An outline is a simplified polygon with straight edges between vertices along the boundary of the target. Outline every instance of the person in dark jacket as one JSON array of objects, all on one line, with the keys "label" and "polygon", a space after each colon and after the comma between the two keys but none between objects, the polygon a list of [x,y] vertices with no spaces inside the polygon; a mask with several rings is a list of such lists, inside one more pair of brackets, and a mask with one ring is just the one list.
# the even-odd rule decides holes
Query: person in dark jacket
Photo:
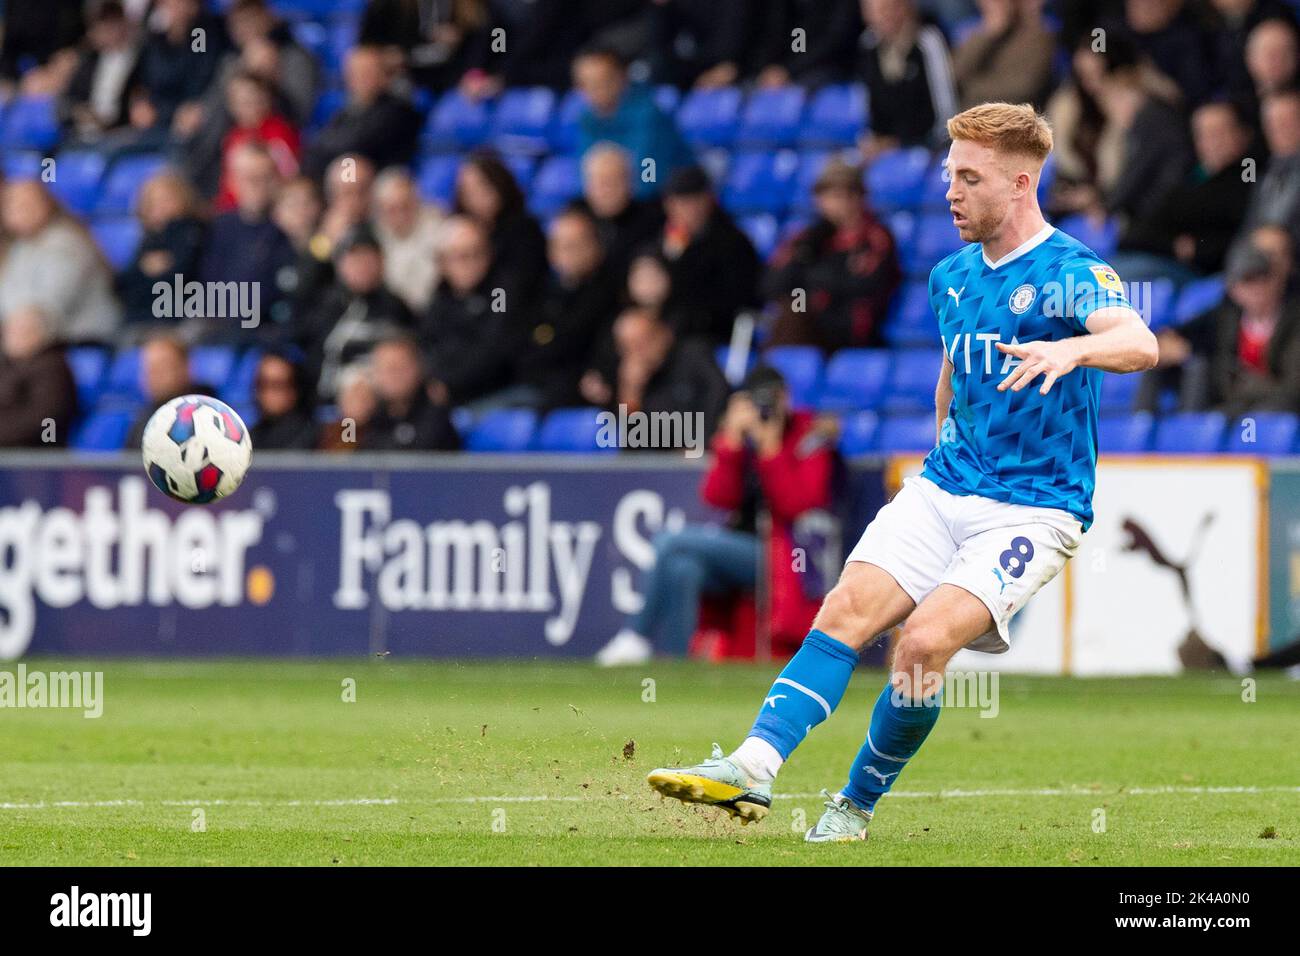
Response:
[{"label": "person in dark jacket", "polygon": [[108,0],[95,11],[84,43],[79,53],[76,68],[58,104],[61,121],[72,136],[83,142],[94,142],[108,132],[127,126],[129,96],[138,79],[139,46],[121,3],[116,0]]},{"label": "person in dark jacket", "polygon": [[[150,132],[160,142],[165,139],[182,107],[198,104],[208,89],[230,44],[223,23],[218,17],[204,12],[201,0],[158,0],[157,9],[162,25],[161,29],[149,33],[142,50],[138,67],[138,82],[129,105],[131,125],[141,132]],[[202,49],[196,47],[196,29],[202,38]]]},{"label": "person in dark jacket", "polygon": [[707,175],[698,165],[677,171],[666,185],[664,204],[667,218],[662,237],[662,250],[672,272],[672,298],[666,307],[668,311],[700,309],[705,318],[702,327],[676,330],[683,336],[699,335],[712,344],[728,341],[736,314],[744,308],[757,305],[761,262],[750,240],[716,201]]},{"label": "person in dark jacket", "polygon": [[659,236],[664,220],[662,208],[657,201],[637,199],[632,191],[633,169],[628,152],[619,146],[602,143],[592,147],[582,157],[583,204],[595,219],[607,260],[616,272],[625,273],[633,253]]},{"label": "person in dark jacket", "polygon": [[28,307],[9,311],[0,327],[0,343],[3,347],[3,359],[0,363],[0,447],[61,447],[67,445],[69,429],[78,411],[76,385],[62,345],[51,338],[49,318],[37,307]]},{"label": "person in dark jacket", "polygon": [[497,155],[489,151],[480,151],[470,155],[458,170],[453,212],[473,218],[487,231],[491,244],[494,267],[511,308],[534,300],[546,273],[546,238],[538,221],[527,211],[524,195],[513,175]]},{"label": "person in dark jacket", "polygon": [[19,80],[23,62],[29,59],[42,66],[56,53],[75,46],[82,39],[85,29],[82,3],[52,2],[48,0],[7,0],[4,6],[4,24],[3,39],[0,43],[0,85]]},{"label": "person in dark jacket", "polygon": [[[863,25],[857,0],[768,0],[746,61],[759,87],[772,88],[794,83],[810,88],[849,81],[854,66],[857,38],[862,31]],[[794,43],[794,30],[802,30],[803,44]]]},{"label": "person in dark jacket", "polygon": [[249,429],[253,447],[258,450],[306,450],[315,448],[318,430],[313,415],[313,389],[301,363],[293,360],[287,353],[268,352],[259,359],[253,383],[253,393],[258,415],[257,420]]},{"label": "person in dark jacket", "polygon": [[459,437],[453,425],[446,405],[432,400],[422,365],[420,349],[414,339],[406,336],[395,336],[379,342],[371,354],[371,367],[377,405],[358,446],[363,450],[386,451],[420,451],[457,450],[460,446]]},{"label": "person in dark jacket", "polygon": [[142,184],[137,200],[137,216],[142,228],[141,240],[133,260],[116,278],[116,287],[124,308],[125,321],[143,326],[159,323],[178,324],[182,317],[178,316],[162,319],[154,314],[155,284],[160,281],[171,283],[177,273],[187,281],[197,277],[206,229],[198,214],[198,200],[188,182],[174,171],[163,170]]},{"label": "person in dark jacket", "polygon": [[378,168],[407,164],[414,155],[422,117],[411,104],[390,91],[390,80],[381,50],[370,47],[356,47],[349,52],[344,68],[347,102],[328,122],[315,138],[304,165],[309,175],[322,176],[332,159],[346,153],[356,153],[366,157]]}]

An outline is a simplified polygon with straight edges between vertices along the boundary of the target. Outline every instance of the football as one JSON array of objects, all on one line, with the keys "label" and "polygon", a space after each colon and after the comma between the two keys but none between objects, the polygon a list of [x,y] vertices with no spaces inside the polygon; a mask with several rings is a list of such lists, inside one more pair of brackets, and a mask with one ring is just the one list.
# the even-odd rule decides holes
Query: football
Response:
[{"label": "football", "polygon": [[206,504],[229,495],[240,485],[250,465],[252,448],[247,428],[237,413],[222,401],[204,395],[185,395],[172,400],[159,407],[148,421],[142,439],[143,462],[149,478],[158,489],[176,500],[192,504]]}]

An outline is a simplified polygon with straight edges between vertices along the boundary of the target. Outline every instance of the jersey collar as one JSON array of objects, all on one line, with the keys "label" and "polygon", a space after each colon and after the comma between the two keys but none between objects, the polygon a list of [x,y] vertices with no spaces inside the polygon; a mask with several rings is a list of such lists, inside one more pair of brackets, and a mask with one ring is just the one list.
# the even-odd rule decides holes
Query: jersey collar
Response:
[{"label": "jersey collar", "polygon": [[1054,226],[1046,223],[1043,228],[1019,246],[1006,254],[995,262],[989,259],[986,251],[981,248],[981,254],[984,262],[990,269],[996,269],[1026,254],[1050,237],[1055,230]]}]

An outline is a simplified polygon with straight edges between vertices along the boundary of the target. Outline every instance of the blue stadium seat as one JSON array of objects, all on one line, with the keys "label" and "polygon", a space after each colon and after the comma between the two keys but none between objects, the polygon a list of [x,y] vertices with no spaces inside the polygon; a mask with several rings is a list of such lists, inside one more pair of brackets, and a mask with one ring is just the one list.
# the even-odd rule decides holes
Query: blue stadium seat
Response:
[{"label": "blue stadium seat", "polygon": [[1055,224],[1058,228],[1086,245],[1103,258],[1113,255],[1117,247],[1119,232],[1119,222],[1113,217],[1108,217],[1098,224],[1092,217],[1082,214],[1071,214],[1063,217]]},{"label": "blue stadium seat", "polygon": [[722,192],[723,204],[731,211],[737,213],[767,212],[781,215],[790,203],[794,178],[799,162],[798,155],[792,151],[783,150],[776,153],[744,153],[735,155]]},{"label": "blue stadium seat", "polygon": [[823,358],[820,350],[810,346],[779,346],[767,350],[763,356],[763,361],[781,373],[785,379],[789,388],[792,405],[797,408],[809,408],[814,406],[820,389],[823,370]]},{"label": "blue stadium seat", "polygon": [[107,411],[96,412],[88,416],[73,432],[70,443],[73,448],[88,452],[114,452],[121,451],[135,416],[133,410],[122,408]]},{"label": "blue stadium seat", "polygon": [[139,222],[133,218],[123,216],[96,220],[90,225],[90,230],[97,243],[114,270],[120,271],[132,262],[141,239],[142,228]]},{"label": "blue stadium seat", "polygon": [[940,342],[938,324],[930,304],[927,282],[908,281],[895,293],[883,330],[886,341],[893,347],[908,347],[932,346]]},{"label": "blue stadium seat", "polygon": [[814,210],[814,184],[826,162],[834,155],[832,151],[817,149],[801,151],[792,185],[789,205],[791,210],[804,214],[811,214]]},{"label": "blue stadium seat", "polygon": [[528,450],[532,444],[537,425],[537,413],[530,409],[500,409],[485,414],[470,430],[466,446],[468,450],[480,452],[520,452]]},{"label": "blue stadium seat", "polygon": [[253,384],[262,353],[260,349],[247,349],[237,360],[228,378],[223,395],[229,395],[232,404],[251,401],[253,397]]},{"label": "blue stadium seat", "polygon": [[1124,414],[1103,414],[1099,417],[1098,428],[1098,444],[1100,453],[1139,453],[1149,450],[1154,425],[1151,414],[1146,411]]},{"label": "blue stadium seat", "polygon": [[108,355],[103,349],[92,347],[76,347],[68,350],[67,357],[77,389],[79,407],[84,412],[95,407],[108,364]]},{"label": "blue stadium seat", "polygon": [[560,210],[567,203],[581,194],[581,172],[580,161],[574,156],[552,156],[544,161],[534,177],[528,198],[531,210],[540,217],[548,218]]},{"label": "blue stadium seat", "polygon": [[919,206],[922,198],[925,178],[931,167],[931,156],[923,146],[889,151],[881,154],[868,168],[865,176],[871,202],[877,207],[890,208],[913,208]]},{"label": "blue stadium seat", "polygon": [[504,153],[523,153],[533,155],[545,152],[556,109],[556,95],[551,89],[544,87],[507,89],[498,100],[491,121],[491,140],[494,146]]},{"label": "blue stadium seat", "polygon": [[154,154],[136,154],[121,157],[114,162],[104,178],[96,210],[99,215],[122,215],[132,212],[141,185],[166,165],[165,157]]},{"label": "blue stadium seat", "polygon": [[1137,282],[1125,281],[1125,287],[1132,303],[1144,317],[1153,331],[1173,325],[1175,321],[1175,285],[1168,277]]},{"label": "blue stadium seat", "polygon": [[1054,184],[1056,172],[1056,153],[1050,153],[1047,158],[1041,171],[1037,197],[1041,206],[1046,206]]},{"label": "blue stadium seat", "polygon": [[230,346],[211,345],[209,346],[196,346],[190,350],[190,370],[194,381],[211,386],[222,396],[226,396],[227,388],[234,371],[236,360],[236,350]]},{"label": "blue stadium seat", "polygon": [[560,101],[555,113],[555,118],[548,135],[549,146],[553,152],[565,155],[575,154],[578,148],[580,133],[580,117],[587,104],[581,93],[576,89],[568,92]]},{"label": "blue stadium seat", "polygon": [[[716,364],[726,375],[731,354],[731,348],[728,344],[715,347],[714,355]],[[743,369],[735,379],[729,376],[728,380],[733,386],[738,385],[740,381],[757,363],[757,357],[754,351],[750,350],[746,355]]]},{"label": "blue stadium seat", "polygon": [[54,195],[74,212],[84,215],[94,207],[106,165],[105,155],[97,151],[79,150],[62,152],[56,157],[55,176],[48,186]]},{"label": "blue stadium seat", "polygon": [[1300,419],[1294,413],[1273,411],[1254,411],[1247,413],[1232,424],[1227,431],[1225,450],[1232,453],[1278,456],[1291,454],[1297,447],[1297,438],[1300,433]]},{"label": "blue stadium seat", "polygon": [[655,87],[653,94],[653,98],[656,105],[663,113],[674,116],[680,107],[682,99],[682,91],[672,84],[662,84]]},{"label": "blue stadium seat", "polygon": [[141,350],[137,347],[120,348],[110,361],[107,377],[103,385],[103,396],[139,403],[145,399],[140,384],[141,364]]},{"label": "blue stadium seat", "polygon": [[300,18],[321,19],[332,14],[345,13],[359,14],[365,8],[367,0],[273,0],[269,5],[279,13]]},{"label": "blue stadium seat", "polygon": [[879,416],[873,411],[858,411],[843,416],[840,423],[839,451],[845,458],[874,452],[879,428]]},{"label": "blue stadium seat", "polygon": [[523,154],[504,154],[502,158],[504,163],[514,177],[520,188],[526,195],[530,189],[532,180],[538,164],[536,157]]},{"label": "blue stadium seat", "polygon": [[696,89],[687,94],[678,109],[676,118],[680,131],[688,143],[695,148],[718,147],[729,147],[733,144],[739,124],[742,99],[741,91],[735,87],[723,87],[714,89]]},{"label": "blue stadium seat", "polygon": [[461,160],[457,155],[433,155],[420,160],[416,172],[416,178],[420,194],[425,200],[434,202],[448,208],[453,204],[457,176]]},{"label": "blue stadium seat", "polygon": [[38,152],[8,150],[4,152],[2,166],[5,177],[11,180],[23,180],[40,178],[44,157]]},{"label": "blue stadium seat", "polygon": [[905,270],[910,274],[928,276],[929,271],[939,260],[965,246],[948,213],[923,213],[918,217],[916,235],[913,245],[914,255],[904,257]]},{"label": "blue stadium seat", "polygon": [[879,451],[884,453],[899,452],[924,452],[934,447],[936,440],[936,420],[933,411],[923,414],[919,413],[888,416],[878,428],[876,445]]},{"label": "blue stadium seat", "polygon": [[848,411],[878,408],[889,380],[891,355],[887,350],[861,349],[843,349],[832,355],[826,367],[825,380],[819,399],[819,407],[823,410]]},{"label": "blue stadium seat", "polygon": [[327,89],[319,95],[313,107],[312,113],[308,121],[308,129],[317,130],[324,126],[346,103],[346,91],[341,89]]},{"label": "blue stadium seat", "polygon": [[1211,276],[1206,278],[1192,281],[1184,285],[1178,295],[1174,316],[1175,325],[1181,325],[1219,306],[1223,300],[1225,293],[1225,283],[1222,276]]},{"label": "blue stadium seat", "polygon": [[764,260],[768,259],[775,250],[779,240],[779,225],[775,216],[769,213],[759,213],[740,217],[738,224],[750,239],[758,253]]},{"label": "blue stadium seat", "polygon": [[736,137],[737,145],[745,147],[761,147],[776,148],[793,146],[799,137],[806,95],[802,87],[795,85],[790,85],[777,88],[757,89],[751,93],[744,107]]},{"label": "blue stadium seat", "polygon": [[1133,410],[1134,403],[1142,380],[1142,374],[1121,374],[1103,373],[1101,382],[1099,410],[1103,414],[1129,412]]},{"label": "blue stadium seat", "polygon": [[885,222],[894,239],[896,248],[901,257],[903,247],[909,246],[914,242],[917,226],[917,214],[907,210],[900,210],[888,214],[885,218]]},{"label": "blue stadium seat", "polygon": [[462,406],[451,409],[450,418],[453,426],[462,439],[472,431],[476,420],[476,415],[471,409]]},{"label": "blue stadium seat", "polygon": [[597,443],[601,425],[598,417],[600,410],[592,408],[567,408],[553,410],[545,418],[538,433],[535,450],[543,452],[608,453],[618,451],[617,446],[604,447]]},{"label": "blue stadium seat", "polygon": [[1181,412],[1164,416],[1157,425],[1154,443],[1154,451],[1169,453],[1211,453],[1220,451],[1223,445],[1226,422],[1224,414],[1217,412]]},{"label": "blue stadium seat", "polygon": [[947,210],[949,205],[946,195],[950,184],[942,157],[939,157],[927,171],[922,184],[920,204],[922,208],[933,210]]},{"label": "blue stadium seat", "polygon": [[29,149],[43,151],[48,150],[58,142],[60,133],[54,98],[50,97],[38,97],[20,96],[11,102],[4,115],[3,129],[0,140],[7,149]]},{"label": "blue stadium seat", "polygon": [[492,108],[488,101],[475,101],[466,97],[458,91],[452,90],[441,97],[431,111],[422,136],[427,147],[436,151],[447,152],[471,149],[485,142],[490,132]]},{"label": "blue stadium seat", "polygon": [[933,415],[935,386],[937,382],[942,362],[938,349],[903,349],[895,353],[888,388],[882,403],[883,409],[891,413],[918,412],[928,409]]},{"label": "blue stadium seat", "polygon": [[812,97],[799,138],[802,146],[852,146],[867,123],[868,115],[865,88],[860,84],[840,84],[823,87]]}]

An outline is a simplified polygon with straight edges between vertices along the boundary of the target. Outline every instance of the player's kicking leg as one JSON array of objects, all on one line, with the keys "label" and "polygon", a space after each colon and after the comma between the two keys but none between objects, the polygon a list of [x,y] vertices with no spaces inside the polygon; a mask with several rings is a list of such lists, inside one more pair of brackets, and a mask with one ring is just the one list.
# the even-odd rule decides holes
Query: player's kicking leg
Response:
[{"label": "player's kicking leg", "polygon": [[691,767],[655,769],[646,779],[661,794],[689,802],[718,806],[745,823],[765,817],[771,802],[771,787],[779,768],[814,726],[828,718],[844,694],[861,649],[913,612],[914,602],[890,574],[871,564],[853,562],[846,566],[839,582],[828,594],[807,638],[768,691],[749,735],[734,752],[726,756],[715,743],[712,758]]}]

